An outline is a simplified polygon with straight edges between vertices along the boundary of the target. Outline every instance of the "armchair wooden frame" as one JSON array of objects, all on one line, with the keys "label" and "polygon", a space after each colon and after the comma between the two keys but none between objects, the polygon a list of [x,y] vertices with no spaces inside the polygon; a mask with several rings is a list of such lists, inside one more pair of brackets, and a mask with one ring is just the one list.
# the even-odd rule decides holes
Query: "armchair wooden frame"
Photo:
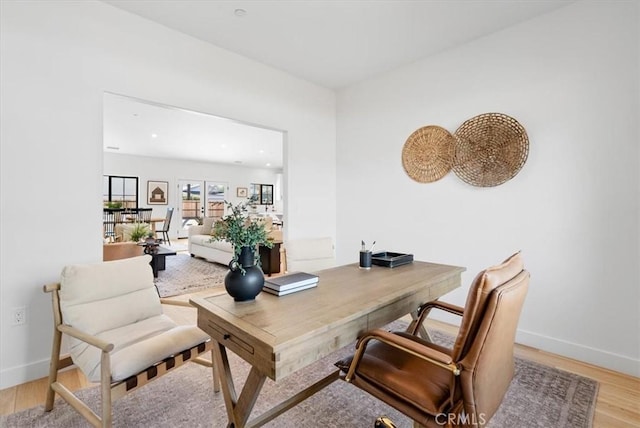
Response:
[{"label": "armchair wooden frame", "polygon": [[[57,393],[95,427],[112,427],[112,402],[117,399],[165,375],[188,362],[194,362],[212,368],[214,391],[219,391],[219,378],[214,362],[213,347],[211,339],[165,359],[151,366],[139,373],[121,381],[111,382],[111,364],[110,353],[113,349],[114,345],[63,323],[59,294],[60,282],[43,286],[43,292],[52,293],[52,300],[54,319],[54,333],[47,392],[45,407],[45,411],[51,411],[54,405],[55,393]],[[100,384],[101,406],[101,416],[99,416],[57,379],[58,372],[74,364],[69,355],[60,355],[62,337],[64,333],[101,350],[101,377]],[[161,299],[161,303],[180,306],[193,307],[187,302],[176,301]],[[211,355],[211,361],[199,357],[208,351]]]}]

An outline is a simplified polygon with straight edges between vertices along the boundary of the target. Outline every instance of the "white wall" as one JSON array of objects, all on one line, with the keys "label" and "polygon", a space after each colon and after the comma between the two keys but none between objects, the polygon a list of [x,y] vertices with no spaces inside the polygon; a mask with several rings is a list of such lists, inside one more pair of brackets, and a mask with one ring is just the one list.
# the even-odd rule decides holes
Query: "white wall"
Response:
[{"label": "white wall", "polygon": [[[639,105],[638,4],[634,2],[578,2],[570,6],[344,90],[338,94],[338,231],[337,256],[340,262],[355,262],[360,240],[378,240],[377,248],[412,253],[419,259],[465,266],[464,286],[446,298],[463,306],[469,284],[477,272],[521,249],[531,276],[531,285],[519,327],[518,342],[640,376],[640,322],[638,226],[639,220]],[[406,138],[418,127],[439,124],[453,133],[464,120],[485,112],[502,112],[517,118],[529,133],[530,151],[527,163],[515,179],[495,188],[476,188],[462,182],[453,172],[434,184],[418,184],[404,173],[400,155]]]},{"label": "white wall", "polygon": [[[170,239],[177,238],[180,226],[181,208],[180,200],[181,194],[178,188],[178,180],[196,180],[226,183],[227,189],[224,199],[234,204],[247,200],[236,196],[236,187],[243,187],[248,188],[250,183],[276,184],[277,176],[280,170],[261,168],[251,168],[231,165],[192,161],[128,155],[110,153],[104,152],[104,175],[111,175],[135,176],[139,178],[139,206],[153,208],[152,217],[164,217],[168,208],[175,208],[169,234]],[[167,205],[147,205],[147,180],[158,181],[167,181],[169,188],[169,197]]]},{"label": "white wall", "polygon": [[[322,234],[335,237],[335,96],[333,92],[291,77],[283,73],[95,1],[4,2],[0,3],[0,41],[1,45],[0,80],[2,96],[0,100],[1,179],[0,358],[0,389],[47,375],[52,331],[51,298],[40,291],[43,284],[56,281],[63,265],[101,260],[101,228],[103,158],[102,145],[102,98],[106,91],[240,120],[287,131],[285,155],[285,195],[297,204],[284,208],[290,237]],[[10,325],[11,307],[27,306],[29,315],[28,324],[20,327]]]}]

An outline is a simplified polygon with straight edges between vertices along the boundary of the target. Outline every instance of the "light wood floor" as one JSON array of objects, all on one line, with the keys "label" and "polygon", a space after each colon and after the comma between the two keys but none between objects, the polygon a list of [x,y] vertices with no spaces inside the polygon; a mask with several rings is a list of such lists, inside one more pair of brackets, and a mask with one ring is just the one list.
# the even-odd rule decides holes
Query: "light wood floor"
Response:
[{"label": "light wood floor", "polygon": [[[517,345],[515,353],[520,357],[553,367],[578,374],[599,381],[599,389],[595,411],[594,428],[640,427],[640,379],[602,368],[521,345]],[[44,403],[47,386],[46,377],[0,391],[0,414],[8,414],[39,405]],[[164,305],[165,313],[181,324],[196,324],[196,309]],[[71,390],[75,390],[92,386],[78,370],[71,368],[62,374],[60,378]],[[435,321],[428,321],[427,327],[439,329],[454,335],[457,331],[457,327]],[[188,300],[189,294],[175,299],[179,300]],[[210,293],[206,291],[197,294]]]}]

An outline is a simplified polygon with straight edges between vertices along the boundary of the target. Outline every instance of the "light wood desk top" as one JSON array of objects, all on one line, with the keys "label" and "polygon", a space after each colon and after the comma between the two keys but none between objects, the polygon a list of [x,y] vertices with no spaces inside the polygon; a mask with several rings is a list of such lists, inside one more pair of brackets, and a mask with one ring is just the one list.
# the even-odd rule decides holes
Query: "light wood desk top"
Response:
[{"label": "light wood desk top", "polygon": [[358,335],[369,329],[379,327],[416,310],[419,304],[436,299],[459,286],[461,274],[465,268],[416,261],[410,264],[391,269],[374,265],[371,270],[359,269],[355,263],[319,272],[319,282],[317,287],[280,297],[264,293],[259,294],[254,302],[238,303],[226,294],[203,298],[195,297],[190,301],[199,309],[198,325],[216,340],[258,368],[271,379],[277,380],[346,345],[356,339]]}]

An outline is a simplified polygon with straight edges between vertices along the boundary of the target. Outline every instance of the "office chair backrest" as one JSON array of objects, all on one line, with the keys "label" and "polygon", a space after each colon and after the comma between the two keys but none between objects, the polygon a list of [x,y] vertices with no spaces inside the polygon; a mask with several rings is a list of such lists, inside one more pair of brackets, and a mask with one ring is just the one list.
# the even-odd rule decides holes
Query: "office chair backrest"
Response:
[{"label": "office chair backrest", "polygon": [[482,320],[484,316],[490,294],[496,288],[514,277],[523,270],[524,266],[520,252],[513,255],[499,265],[493,266],[478,273],[471,285],[469,290],[459,331],[453,350],[452,355],[454,361],[459,361],[467,353],[473,342]]},{"label": "office chair backrest", "polygon": [[468,296],[460,329],[452,354],[455,361],[459,361],[462,366],[462,370],[459,381],[466,413],[476,420],[490,418],[498,408],[513,377],[514,371],[513,349],[517,325],[529,284],[529,273],[525,271],[520,253],[516,253],[500,265],[492,267],[480,273],[474,281]]}]

